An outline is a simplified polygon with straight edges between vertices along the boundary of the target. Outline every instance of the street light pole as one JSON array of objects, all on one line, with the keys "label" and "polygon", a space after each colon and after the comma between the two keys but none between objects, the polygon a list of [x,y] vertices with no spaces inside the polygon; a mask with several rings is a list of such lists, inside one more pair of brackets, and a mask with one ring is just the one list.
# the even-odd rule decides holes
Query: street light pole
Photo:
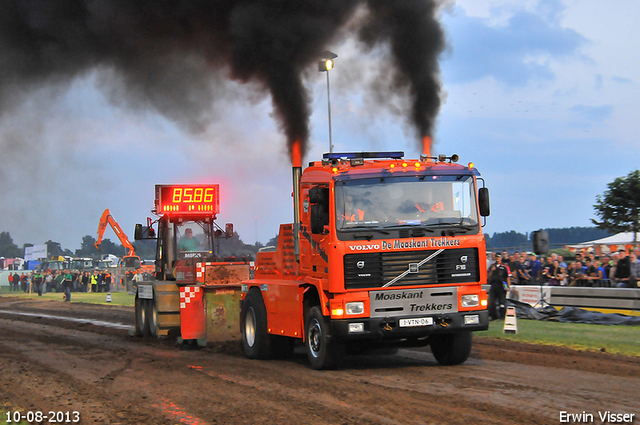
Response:
[{"label": "street light pole", "polygon": [[332,134],[331,113],[330,89],[330,87],[329,70],[328,69],[326,73],[327,77],[327,85],[328,107],[328,115],[329,137],[329,152],[332,153],[333,151]]},{"label": "street light pole", "polygon": [[333,60],[338,56],[334,53],[326,50],[323,54],[322,59],[319,63],[319,72],[326,72],[327,76],[327,87],[328,109],[329,140],[329,152],[332,153],[333,151],[332,134],[331,113],[330,90],[330,84],[329,71],[334,67],[334,62]]}]

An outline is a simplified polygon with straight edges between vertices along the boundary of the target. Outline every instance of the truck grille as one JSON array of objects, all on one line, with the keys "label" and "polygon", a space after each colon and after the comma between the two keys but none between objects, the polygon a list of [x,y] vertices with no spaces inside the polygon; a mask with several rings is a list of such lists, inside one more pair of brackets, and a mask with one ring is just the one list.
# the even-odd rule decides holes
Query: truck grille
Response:
[{"label": "truck grille", "polygon": [[[423,250],[421,251],[368,253],[362,254],[348,254],[344,256],[345,285],[346,289],[382,287],[409,269],[411,264],[416,265],[438,250]],[[431,285],[475,282],[479,281],[479,271],[478,252],[476,248],[464,248],[462,249],[446,249],[426,263],[419,267],[417,272],[409,273],[394,283],[393,286],[419,285]]]}]

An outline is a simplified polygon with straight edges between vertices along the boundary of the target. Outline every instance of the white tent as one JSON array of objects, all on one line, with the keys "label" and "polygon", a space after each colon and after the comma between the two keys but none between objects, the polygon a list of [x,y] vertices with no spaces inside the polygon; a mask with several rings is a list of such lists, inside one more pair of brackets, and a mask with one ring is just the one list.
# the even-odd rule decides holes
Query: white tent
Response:
[{"label": "white tent", "polygon": [[636,243],[634,240],[634,232],[624,232],[604,238],[578,244],[566,245],[565,247],[571,251],[590,250],[594,250],[599,253],[607,253],[612,251],[616,251],[620,249],[627,249],[632,246],[640,244],[640,233],[638,234]]}]

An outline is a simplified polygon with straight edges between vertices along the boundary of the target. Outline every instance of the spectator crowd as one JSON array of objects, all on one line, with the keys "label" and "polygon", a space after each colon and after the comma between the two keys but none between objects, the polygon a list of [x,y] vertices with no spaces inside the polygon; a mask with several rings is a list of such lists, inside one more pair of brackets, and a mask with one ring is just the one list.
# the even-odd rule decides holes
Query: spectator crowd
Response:
[{"label": "spectator crowd", "polygon": [[553,253],[539,260],[537,255],[517,251],[511,254],[506,251],[487,253],[487,282],[490,286],[488,293],[488,312],[491,320],[503,319],[505,315],[506,295],[511,285],[527,285],[593,287],[637,288],[637,279],[640,278],[640,246],[628,255],[623,248],[609,256],[597,256],[590,253],[576,253],[574,261],[567,264],[561,255]]},{"label": "spectator crowd", "polygon": [[501,258],[501,263],[506,266],[511,285],[573,286],[578,287],[603,287],[636,288],[638,279],[640,279],[640,247],[636,247],[630,255],[623,249],[608,255],[597,256],[592,253],[576,253],[574,261],[568,263],[564,261],[563,256],[554,253],[539,258],[534,254],[516,251],[510,255],[506,250],[499,253],[490,253],[487,257],[487,268],[491,275],[492,265],[499,261],[496,255]]},{"label": "spectator crowd", "polygon": [[63,271],[33,271],[29,274],[25,273],[21,275],[15,273],[9,276],[10,291],[37,292],[40,296],[48,292],[65,292],[65,301],[70,301],[71,296],[71,292],[109,292],[111,288],[112,276],[108,271],[104,271],[82,272],[65,270]]}]

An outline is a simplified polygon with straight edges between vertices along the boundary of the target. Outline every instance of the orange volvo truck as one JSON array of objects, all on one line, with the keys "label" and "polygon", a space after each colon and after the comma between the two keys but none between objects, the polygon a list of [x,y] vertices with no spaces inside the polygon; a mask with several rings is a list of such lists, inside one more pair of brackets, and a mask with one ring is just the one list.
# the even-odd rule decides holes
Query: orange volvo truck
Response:
[{"label": "orange volvo truck", "polygon": [[412,347],[429,345],[437,361],[444,365],[461,364],[468,358],[472,344],[472,332],[488,329],[487,296],[481,285],[487,281],[485,240],[482,231],[482,219],[490,214],[488,190],[475,167],[457,164],[458,156],[421,157],[417,160],[403,159],[404,152],[325,153],[322,160],[311,162],[303,174],[301,166],[293,167],[294,224],[281,224],[277,248],[265,249],[258,253],[254,278],[243,282],[240,312],[243,353],[253,359],[280,357],[292,351],[296,341],[304,342],[311,367],[315,369],[333,369],[344,353],[356,353],[379,347]]}]

